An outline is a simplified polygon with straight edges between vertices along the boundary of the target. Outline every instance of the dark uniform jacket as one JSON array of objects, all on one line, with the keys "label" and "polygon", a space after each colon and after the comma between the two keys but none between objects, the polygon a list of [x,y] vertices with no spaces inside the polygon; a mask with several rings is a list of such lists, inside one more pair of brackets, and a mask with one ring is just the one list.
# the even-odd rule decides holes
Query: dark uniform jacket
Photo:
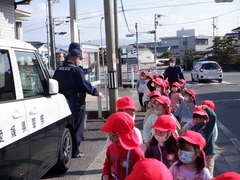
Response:
[{"label": "dark uniform jacket", "polygon": [[85,79],[85,73],[82,67],[77,66],[71,62],[67,62],[62,66],[57,69],[54,74],[53,78],[57,80],[59,84],[59,89],[60,93],[64,94],[67,99],[69,102],[70,109],[73,111],[78,109],[80,105],[85,105],[85,103],[86,93],[90,94],[94,96],[98,96],[99,95],[97,89],[93,87],[89,81]]},{"label": "dark uniform jacket", "polygon": [[170,86],[175,82],[179,82],[180,79],[185,79],[181,68],[181,67],[176,65],[173,67],[167,67],[163,75],[164,75],[165,80],[166,79],[168,78],[168,83],[169,81]]}]

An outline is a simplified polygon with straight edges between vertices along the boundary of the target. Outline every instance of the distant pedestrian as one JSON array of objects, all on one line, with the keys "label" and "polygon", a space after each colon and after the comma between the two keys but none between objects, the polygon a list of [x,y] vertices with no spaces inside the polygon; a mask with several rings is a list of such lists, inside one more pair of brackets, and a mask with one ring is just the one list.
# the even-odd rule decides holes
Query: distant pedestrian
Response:
[{"label": "distant pedestrian", "polygon": [[73,157],[77,158],[85,155],[79,148],[80,145],[83,138],[84,130],[84,121],[85,117],[86,105],[85,99],[86,97],[86,93],[96,96],[104,97],[102,93],[97,91],[97,89],[91,85],[91,83],[85,79],[85,73],[80,65],[81,63],[82,55],[81,51],[77,49],[74,49],[69,52],[68,61],[56,70],[54,74],[53,78],[57,80],[59,84],[59,89],[60,93],[64,94],[64,95],[68,101],[70,108],[74,118],[74,123],[75,137],[73,141]]},{"label": "distant pedestrian", "polygon": [[178,156],[179,160],[174,163],[169,169],[173,176],[173,180],[209,180],[211,177],[209,170],[206,167],[206,158],[203,149],[204,148],[206,143],[205,140],[200,133],[199,133],[189,130],[181,136],[179,137],[178,142]]},{"label": "distant pedestrian", "polygon": [[155,131],[155,135],[152,138],[149,144],[149,145],[145,151],[145,157],[148,158],[154,158],[162,162],[169,168],[177,159],[177,143],[176,139],[178,138],[178,134],[176,132],[176,122],[172,117],[171,115],[160,115],[152,127]]},{"label": "distant pedestrian", "polygon": [[176,65],[176,59],[174,58],[170,58],[169,61],[169,65],[165,70],[163,74],[164,75],[164,79],[168,79],[168,80],[170,87],[171,87],[174,82],[179,82],[180,79],[185,79],[181,68],[180,66]]},{"label": "distant pedestrian", "polygon": [[141,160],[140,160],[134,165],[132,173],[125,179],[128,180],[173,180],[173,179],[172,175],[167,167],[161,162],[155,159],[151,158],[145,158]]},{"label": "distant pedestrian", "polygon": [[139,79],[137,81],[136,88],[138,92],[139,103],[141,107],[141,111],[143,111],[143,112],[147,110],[144,108],[143,99],[143,95],[144,93],[142,85],[143,86],[144,86],[147,74],[147,72],[143,70],[140,72],[140,74]]},{"label": "distant pedestrian", "polygon": [[139,143],[138,136],[134,130],[134,123],[131,116],[124,112],[117,112],[110,115],[106,121],[106,123],[101,127],[101,131],[106,132],[108,137],[113,143],[107,147],[106,158],[103,166],[102,175],[102,180],[123,180],[132,172],[134,164],[135,164],[140,160],[144,158],[144,153],[139,147]]}]

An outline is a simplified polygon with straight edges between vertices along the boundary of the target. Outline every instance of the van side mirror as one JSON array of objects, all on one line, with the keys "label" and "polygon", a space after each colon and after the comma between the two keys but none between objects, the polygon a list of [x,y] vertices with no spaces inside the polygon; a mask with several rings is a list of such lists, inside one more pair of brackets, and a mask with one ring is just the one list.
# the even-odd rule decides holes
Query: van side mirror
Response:
[{"label": "van side mirror", "polygon": [[48,94],[51,95],[57,94],[59,92],[59,88],[58,81],[54,79],[49,79],[49,85]]}]

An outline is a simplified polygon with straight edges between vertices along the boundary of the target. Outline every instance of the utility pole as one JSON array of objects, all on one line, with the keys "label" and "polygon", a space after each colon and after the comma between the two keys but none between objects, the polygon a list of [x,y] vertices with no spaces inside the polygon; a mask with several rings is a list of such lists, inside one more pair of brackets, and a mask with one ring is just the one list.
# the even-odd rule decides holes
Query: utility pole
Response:
[{"label": "utility pole", "polygon": [[114,21],[115,37],[115,49],[116,57],[118,77],[118,85],[121,86],[122,86],[122,67],[121,69],[122,63],[120,61],[121,58],[119,56],[119,43],[118,38],[119,40],[118,25],[118,18],[117,3],[118,0],[114,0]]},{"label": "utility pole", "polygon": [[140,71],[140,67],[139,54],[139,49],[138,36],[138,28],[137,23],[135,23],[136,35],[136,41],[137,55],[137,59],[138,67],[138,71]]},{"label": "utility pole", "polygon": [[154,31],[155,29],[154,38],[154,61],[156,64],[157,53],[156,55],[157,50],[156,52],[156,45],[157,47],[156,42],[156,35],[157,23],[156,18],[157,14],[155,14],[154,19]]},{"label": "utility pole", "polygon": [[213,25],[212,23],[213,29],[213,37],[215,37],[215,30],[217,27],[215,23],[216,23],[216,18],[218,17],[213,17]]},{"label": "utility pole", "polygon": [[157,20],[160,18],[161,18],[162,15],[158,14],[155,14],[154,19],[154,31],[155,29],[154,38],[154,60],[156,64],[157,52],[157,40],[156,42],[157,36],[157,27],[159,24]]},{"label": "utility pole", "polygon": [[70,14],[70,26],[71,38],[71,42],[78,42],[79,40],[78,36],[78,32],[76,31],[78,31],[77,14],[77,7],[76,9],[77,5],[76,0],[69,0]]},{"label": "utility pole", "polygon": [[115,104],[118,96],[118,87],[116,67],[116,60],[114,44],[113,33],[113,28],[112,23],[113,25],[112,18],[112,0],[104,0],[104,5],[105,25],[106,43],[107,53],[107,57],[108,77],[108,84],[109,92],[110,110],[110,114],[114,113],[116,112],[116,108]]},{"label": "utility pole", "polygon": [[56,61],[55,46],[55,41],[54,26],[54,21],[52,15],[52,0],[48,0],[48,4],[49,18],[49,32],[50,30],[49,34],[50,44],[51,55],[50,62],[52,70],[55,70],[56,68]]}]

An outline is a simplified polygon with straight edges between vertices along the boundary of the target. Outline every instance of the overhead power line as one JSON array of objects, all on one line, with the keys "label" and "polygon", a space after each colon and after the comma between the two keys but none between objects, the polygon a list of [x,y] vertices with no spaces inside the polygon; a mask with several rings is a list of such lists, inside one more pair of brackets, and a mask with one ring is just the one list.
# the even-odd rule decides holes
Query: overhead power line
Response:
[{"label": "overhead power line", "polygon": [[130,31],[126,17],[125,12],[123,5],[123,4],[122,0],[121,1],[121,6],[124,18],[128,31],[130,32]]}]

